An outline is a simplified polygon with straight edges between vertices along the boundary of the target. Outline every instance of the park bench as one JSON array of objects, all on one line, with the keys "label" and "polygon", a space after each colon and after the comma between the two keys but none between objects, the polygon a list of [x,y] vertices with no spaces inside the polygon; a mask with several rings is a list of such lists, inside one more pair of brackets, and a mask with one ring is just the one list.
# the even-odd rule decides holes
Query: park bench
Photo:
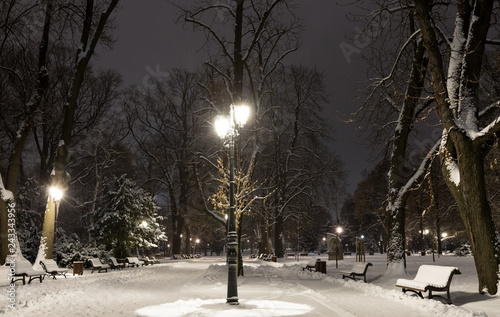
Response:
[{"label": "park bench", "polygon": [[143,266],[145,265],[144,261],[139,260],[137,257],[126,257],[126,262],[128,265],[128,267],[136,267]]},{"label": "park bench", "polygon": [[396,283],[396,287],[401,287],[403,292],[411,291],[420,297],[423,298],[422,292],[429,292],[428,298],[430,299],[434,297],[443,297],[438,295],[433,295],[433,291],[447,292],[447,300],[448,304],[451,304],[450,291],[450,285],[454,274],[461,274],[458,268],[447,266],[425,265],[421,265],[418,270],[414,280],[402,279],[398,279]]},{"label": "park bench", "polygon": [[126,263],[125,262],[121,263],[114,257],[110,257],[109,260],[110,260],[109,265],[110,263],[111,270],[118,269],[124,269],[126,265]]},{"label": "park bench", "polygon": [[307,266],[303,267],[303,270],[307,270],[306,269],[312,272],[314,271],[315,273],[316,269],[316,263],[321,260],[318,258],[313,258],[305,265]]},{"label": "park bench", "polygon": [[61,275],[65,277],[66,279],[66,274],[68,271],[68,269],[66,269],[58,267],[57,263],[52,259],[44,259],[39,262],[42,267],[48,276],[52,276],[54,280],[55,278],[56,280],[56,275]]},{"label": "park bench", "polygon": [[32,264],[21,255],[17,254],[15,261],[15,275],[11,278],[11,283],[15,283],[17,281],[22,281],[24,286],[26,283],[26,278],[28,278],[28,285],[33,280],[38,278],[41,284],[46,273],[43,271],[35,270],[32,268]]},{"label": "park bench", "polygon": [[144,257],[138,260],[145,262],[144,263],[145,266],[149,265],[153,265],[154,264],[153,259],[152,261],[149,257],[145,256],[147,257]]},{"label": "park bench", "polygon": [[362,263],[358,262],[360,263],[355,263],[350,271],[341,271],[342,274],[342,278],[345,279],[346,277],[349,278],[353,279],[355,282],[357,276],[362,276],[365,283],[366,283],[366,276],[367,270],[369,266],[373,266],[373,264],[369,262],[365,263]]},{"label": "park bench", "polygon": [[93,273],[95,269],[96,270],[97,270],[99,274],[102,270],[103,271],[107,272],[110,267],[110,265],[108,264],[103,264],[100,260],[99,258],[91,258],[87,260],[90,264],[91,268],[91,273]]},{"label": "park bench", "polygon": [[271,254],[265,255],[265,253],[261,259],[265,261],[271,261],[273,257],[273,255]]}]

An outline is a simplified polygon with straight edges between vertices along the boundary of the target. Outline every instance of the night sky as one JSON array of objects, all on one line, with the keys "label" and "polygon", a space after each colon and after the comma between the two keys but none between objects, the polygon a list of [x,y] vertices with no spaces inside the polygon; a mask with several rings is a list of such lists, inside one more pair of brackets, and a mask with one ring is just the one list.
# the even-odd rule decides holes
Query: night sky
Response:
[{"label": "night sky", "polygon": [[[349,193],[353,192],[357,183],[361,180],[362,169],[369,169],[374,165],[370,158],[370,151],[362,144],[362,140],[355,131],[356,124],[345,124],[340,119],[346,119],[348,114],[354,112],[359,106],[359,101],[353,101],[358,95],[355,90],[356,81],[364,81],[365,66],[359,58],[363,50],[350,40],[356,27],[363,27],[348,20],[346,16],[354,7],[339,6],[336,1],[327,0],[299,1],[300,8],[296,13],[304,20],[305,30],[302,36],[302,47],[288,58],[289,62],[314,67],[324,73],[327,90],[330,94],[330,102],[325,112],[336,132],[336,151],[344,162],[348,173]],[[94,62],[97,66],[117,69],[123,75],[125,85],[147,85],[150,76],[167,76],[167,70],[174,67],[195,70],[206,58],[205,52],[200,49],[205,41],[202,32],[194,32],[190,26],[175,23],[177,9],[165,0],[122,0],[116,21],[118,27],[115,36],[117,40],[112,50],[100,51]],[[356,47],[357,52],[349,56],[351,60],[347,60],[340,47],[341,43]],[[219,0],[224,3],[230,0]]]}]

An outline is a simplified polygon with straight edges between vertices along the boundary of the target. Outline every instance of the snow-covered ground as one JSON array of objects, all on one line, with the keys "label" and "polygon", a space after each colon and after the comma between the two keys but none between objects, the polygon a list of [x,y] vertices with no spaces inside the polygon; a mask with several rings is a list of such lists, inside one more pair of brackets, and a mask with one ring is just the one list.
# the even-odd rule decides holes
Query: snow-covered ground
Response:
[{"label": "snow-covered ground", "polygon": [[402,316],[406,317],[421,316],[500,316],[500,296],[480,295],[477,291],[478,287],[473,258],[467,257],[440,256],[433,264],[432,256],[421,256],[413,255],[408,258],[408,278],[413,278],[420,264],[450,265],[458,267],[463,274],[454,276],[451,287],[452,305],[444,304],[442,299],[422,299],[404,294],[394,285],[398,276],[384,276],[385,255],[373,255],[365,258],[374,265],[368,269],[368,284],[362,281],[342,280],[339,270],[350,269],[355,262],[355,257],[349,257],[339,262],[338,270],[334,261],[327,261],[327,275],[301,270],[311,257],[304,257],[299,260],[288,258],[275,263],[254,259],[245,259],[244,277],[238,277],[239,306],[225,305],[227,273],[224,257],[208,257],[181,261],[167,260],[153,266],[92,274],[86,270],[83,275],[54,280],[47,278],[41,283],[34,281],[29,285],[17,285],[16,290],[17,309],[7,309],[7,291],[0,292],[0,316],[163,316],[167,317],[186,316],[336,316]]}]

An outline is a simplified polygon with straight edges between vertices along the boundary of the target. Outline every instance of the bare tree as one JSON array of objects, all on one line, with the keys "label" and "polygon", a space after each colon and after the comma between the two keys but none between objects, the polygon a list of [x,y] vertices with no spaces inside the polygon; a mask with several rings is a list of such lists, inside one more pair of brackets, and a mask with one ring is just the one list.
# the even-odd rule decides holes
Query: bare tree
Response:
[{"label": "bare tree", "polygon": [[263,125],[268,127],[270,142],[263,149],[264,156],[261,160],[261,168],[265,166],[264,173],[257,173],[260,177],[269,179],[267,186],[275,191],[266,201],[267,207],[271,211],[271,217],[266,221],[273,224],[275,253],[279,257],[284,257],[284,227],[289,218],[295,218],[303,209],[301,202],[307,202],[310,206],[309,210],[321,208],[329,212],[335,204],[334,200],[338,198],[334,193],[342,190],[343,169],[342,164],[333,151],[332,132],[322,114],[322,110],[327,101],[322,75],[318,70],[292,65],[280,71],[281,76],[276,76],[272,86],[268,86],[269,91],[273,91],[273,97],[267,101],[270,105],[268,115],[262,118]]},{"label": "bare tree", "polygon": [[[441,33],[441,29],[434,26],[439,23],[432,15],[433,11],[438,10],[439,6],[430,5],[427,1],[415,1],[416,18],[420,26],[425,48],[429,57],[430,72],[439,116],[443,127],[443,134],[439,152],[443,174],[452,193],[456,200],[470,239],[479,280],[479,293],[486,291],[496,295],[499,277],[500,251],[498,241],[485,186],[483,147],[496,138],[500,128],[500,116],[493,116],[492,120],[481,122],[480,115],[498,108],[497,101],[484,107],[481,103],[480,85],[483,57],[488,40],[488,33],[493,12],[497,12],[492,1],[460,1],[456,3],[456,18],[450,42],[449,35]],[[446,71],[443,56],[449,56]],[[439,45],[441,39],[445,45]]]},{"label": "bare tree", "polygon": [[[2,57],[1,71],[7,75],[3,78],[13,79],[16,83],[10,88],[2,91],[11,92],[20,86],[25,90],[21,92],[19,101],[1,98],[8,104],[1,107],[3,112],[13,106],[17,106],[19,111],[23,114],[21,121],[17,127],[9,130],[13,141],[8,162],[6,183],[5,188],[12,193],[14,201],[17,194],[23,151],[34,125],[38,107],[42,102],[49,84],[47,69],[48,50],[52,11],[52,1],[48,1],[44,7],[45,16],[43,24],[43,30],[40,36],[38,55],[38,66],[35,72],[37,80],[34,84],[16,70],[28,66],[11,64],[12,60],[4,60],[5,55],[14,51],[22,51],[22,44],[16,41],[24,36],[24,32],[31,34],[26,28],[27,22],[35,15],[34,10],[40,8],[39,4],[32,5],[31,1],[27,4],[21,1],[2,2],[6,15],[2,16],[1,27],[2,32],[0,50]],[[7,205],[11,197],[2,196],[2,200],[0,204],[0,263],[4,262],[8,254],[8,236]],[[3,123],[7,126],[10,124],[4,121]],[[9,104],[16,101],[17,105]],[[11,116],[11,120],[15,118]]]},{"label": "bare tree", "polygon": [[[383,155],[389,162],[387,199],[385,206],[389,222],[388,227],[389,242],[387,252],[388,272],[404,272],[406,268],[405,255],[405,218],[406,202],[410,193],[422,180],[433,153],[438,145],[435,141],[417,148],[412,144],[412,140],[418,140],[418,133],[427,127],[417,122],[431,110],[433,98],[425,90],[426,67],[428,62],[422,40],[417,29],[414,16],[403,8],[382,4],[382,9],[373,11],[367,18],[366,30],[374,28],[380,32],[371,34],[380,38],[380,43],[371,48],[372,52],[368,56],[371,72],[380,77],[373,78],[364,105],[356,115],[367,122],[366,129],[372,136],[368,139],[378,146],[383,143]],[[388,53],[396,55],[395,62],[389,62],[381,56]],[[419,157],[423,151],[429,151],[422,161],[413,160],[416,153]]]},{"label": "bare tree", "polygon": [[[73,129],[75,125],[75,116],[80,105],[79,99],[85,76],[87,72],[89,63],[101,38],[105,38],[106,27],[109,26],[109,20],[112,13],[120,0],[112,0],[107,3],[100,3],[96,6],[93,0],[87,0],[85,3],[85,8],[80,8],[76,11],[74,7],[67,10],[73,12],[81,12],[74,19],[80,23],[81,32],[79,40],[73,38],[77,47],[74,53],[74,63],[71,80],[63,110],[64,115],[59,142],[54,163],[54,169],[51,175],[51,185],[63,189],[67,188],[70,177],[66,170],[68,162],[68,147],[72,146]],[[42,241],[37,260],[47,257],[52,257],[52,252],[54,232],[55,206],[54,201],[51,197],[47,206],[44,219],[42,235]],[[101,14],[96,18],[97,11]],[[70,8],[74,5],[69,4]]]},{"label": "bare tree", "polygon": [[[484,85],[483,60],[487,45],[497,43],[488,38],[488,31],[493,28],[492,18],[497,16],[496,3],[491,1],[458,1],[449,2],[409,1],[395,3],[382,3],[383,9],[379,12],[388,12],[384,20],[386,24],[395,23],[407,32],[394,33],[390,32],[385,33],[395,43],[394,62],[382,73],[386,74],[379,83],[385,85],[392,82],[405,61],[404,54],[411,45],[425,48],[422,61],[428,60],[428,67],[414,59],[413,65],[429,71],[421,83],[413,80],[413,70],[410,74],[408,88],[418,89],[412,92],[408,90],[400,91],[406,99],[424,98],[432,101],[442,129],[441,141],[430,145],[431,149],[421,162],[416,173],[406,182],[401,183],[397,169],[401,164],[396,164],[390,174],[390,185],[389,202],[393,209],[395,222],[392,227],[394,241],[391,241],[393,252],[392,263],[402,262],[404,255],[404,242],[403,219],[395,207],[401,207],[407,190],[424,172],[434,150],[438,149],[442,172],[455,199],[467,230],[473,251],[479,280],[479,292],[497,293],[499,254],[498,241],[485,186],[484,167],[484,155],[490,144],[497,139],[500,128],[500,119],[498,115],[498,101],[481,96],[495,96],[495,90],[488,85]],[[402,153],[401,158],[408,163],[409,159],[400,149],[406,143],[396,144],[406,129],[411,129],[415,124],[415,111],[406,113],[402,112],[397,122],[399,127],[394,130],[393,162],[397,163],[398,153]],[[451,11],[456,12],[455,23],[451,25],[447,18]],[[397,103],[404,106],[408,105],[416,109],[425,103],[416,104],[416,108],[409,103]],[[487,89],[488,93],[481,95],[481,89]],[[419,57],[417,48],[412,56]],[[404,21],[400,17],[411,17]],[[407,20],[409,24],[400,24]]]},{"label": "bare tree", "polygon": [[[210,60],[206,63],[220,79],[224,80],[226,96],[215,100],[205,99],[216,111],[221,108],[220,104],[226,105],[244,103],[251,103],[252,113],[252,123],[248,125],[253,129],[251,141],[241,147],[241,151],[247,153],[238,164],[245,167],[251,181],[260,152],[262,140],[258,139],[262,128],[258,120],[267,110],[261,107],[260,100],[269,92],[263,89],[267,79],[288,55],[298,47],[297,33],[300,29],[300,23],[293,13],[292,8],[292,1],[280,0],[267,1],[251,0],[243,0],[214,3],[210,1],[202,0],[195,8],[180,8],[182,13],[181,19],[207,34],[207,47],[209,47]],[[220,96],[219,92],[207,91],[207,96],[214,95]],[[238,264],[242,269],[242,260]]]},{"label": "bare tree", "polygon": [[181,236],[184,231],[188,232],[187,215],[189,210],[193,208],[194,197],[197,193],[195,189],[197,180],[194,173],[194,165],[197,160],[195,153],[202,153],[207,142],[203,142],[206,128],[207,111],[201,107],[199,80],[199,74],[180,69],[174,69],[169,72],[171,76],[165,81],[158,79],[152,87],[146,90],[133,90],[128,93],[124,108],[127,114],[129,129],[141,153],[145,156],[153,172],[145,173],[144,181],[157,184],[166,195],[171,217],[173,237],[172,242],[172,254],[179,254],[181,249]]}]

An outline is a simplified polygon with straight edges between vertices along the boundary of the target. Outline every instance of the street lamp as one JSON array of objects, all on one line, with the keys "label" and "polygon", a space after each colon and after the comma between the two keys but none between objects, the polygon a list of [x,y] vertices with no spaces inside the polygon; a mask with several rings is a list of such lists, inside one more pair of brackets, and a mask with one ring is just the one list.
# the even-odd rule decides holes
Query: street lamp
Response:
[{"label": "street lamp", "polygon": [[196,242],[194,250],[194,254],[196,257],[196,250],[197,246],[200,242],[200,239],[196,239],[195,242]]},{"label": "street lamp", "polygon": [[441,241],[443,242],[443,246],[446,252],[446,242],[445,240],[448,234],[445,232],[443,234],[442,232],[442,237]]},{"label": "street lamp", "polygon": [[340,235],[343,231],[342,226],[341,228],[340,226],[336,228],[336,232]]},{"label": "street lamp", "polygon": [[234,168],[234,147],[235,149],[234,139],[239,133],[238,129],[243,127],[248,118],[250,111],[248,106],[236,106],[231,103],[229,117],[222,116],[218,116],[215,123],[216,132],[220,137],[228,142],[230,161],[230,176],[229,180],[230,190],[229,194],[230,198],[230,203],[228,223],[227,245],[228,281],[227,296],[226,303],[233,305],[238,305],[237,276],[237,263],[238,247],[236,229],[235,199]]},{"label": "street lamp", "polygon": [[53,186],[49,188],[49,193],[55,205],[54,226],[54,233],[53,250],[53,254],[55,251],[55,247],[57,231],[57,221],[60,199],[61,201],[63,194],[63,192],[59,187]]}]

